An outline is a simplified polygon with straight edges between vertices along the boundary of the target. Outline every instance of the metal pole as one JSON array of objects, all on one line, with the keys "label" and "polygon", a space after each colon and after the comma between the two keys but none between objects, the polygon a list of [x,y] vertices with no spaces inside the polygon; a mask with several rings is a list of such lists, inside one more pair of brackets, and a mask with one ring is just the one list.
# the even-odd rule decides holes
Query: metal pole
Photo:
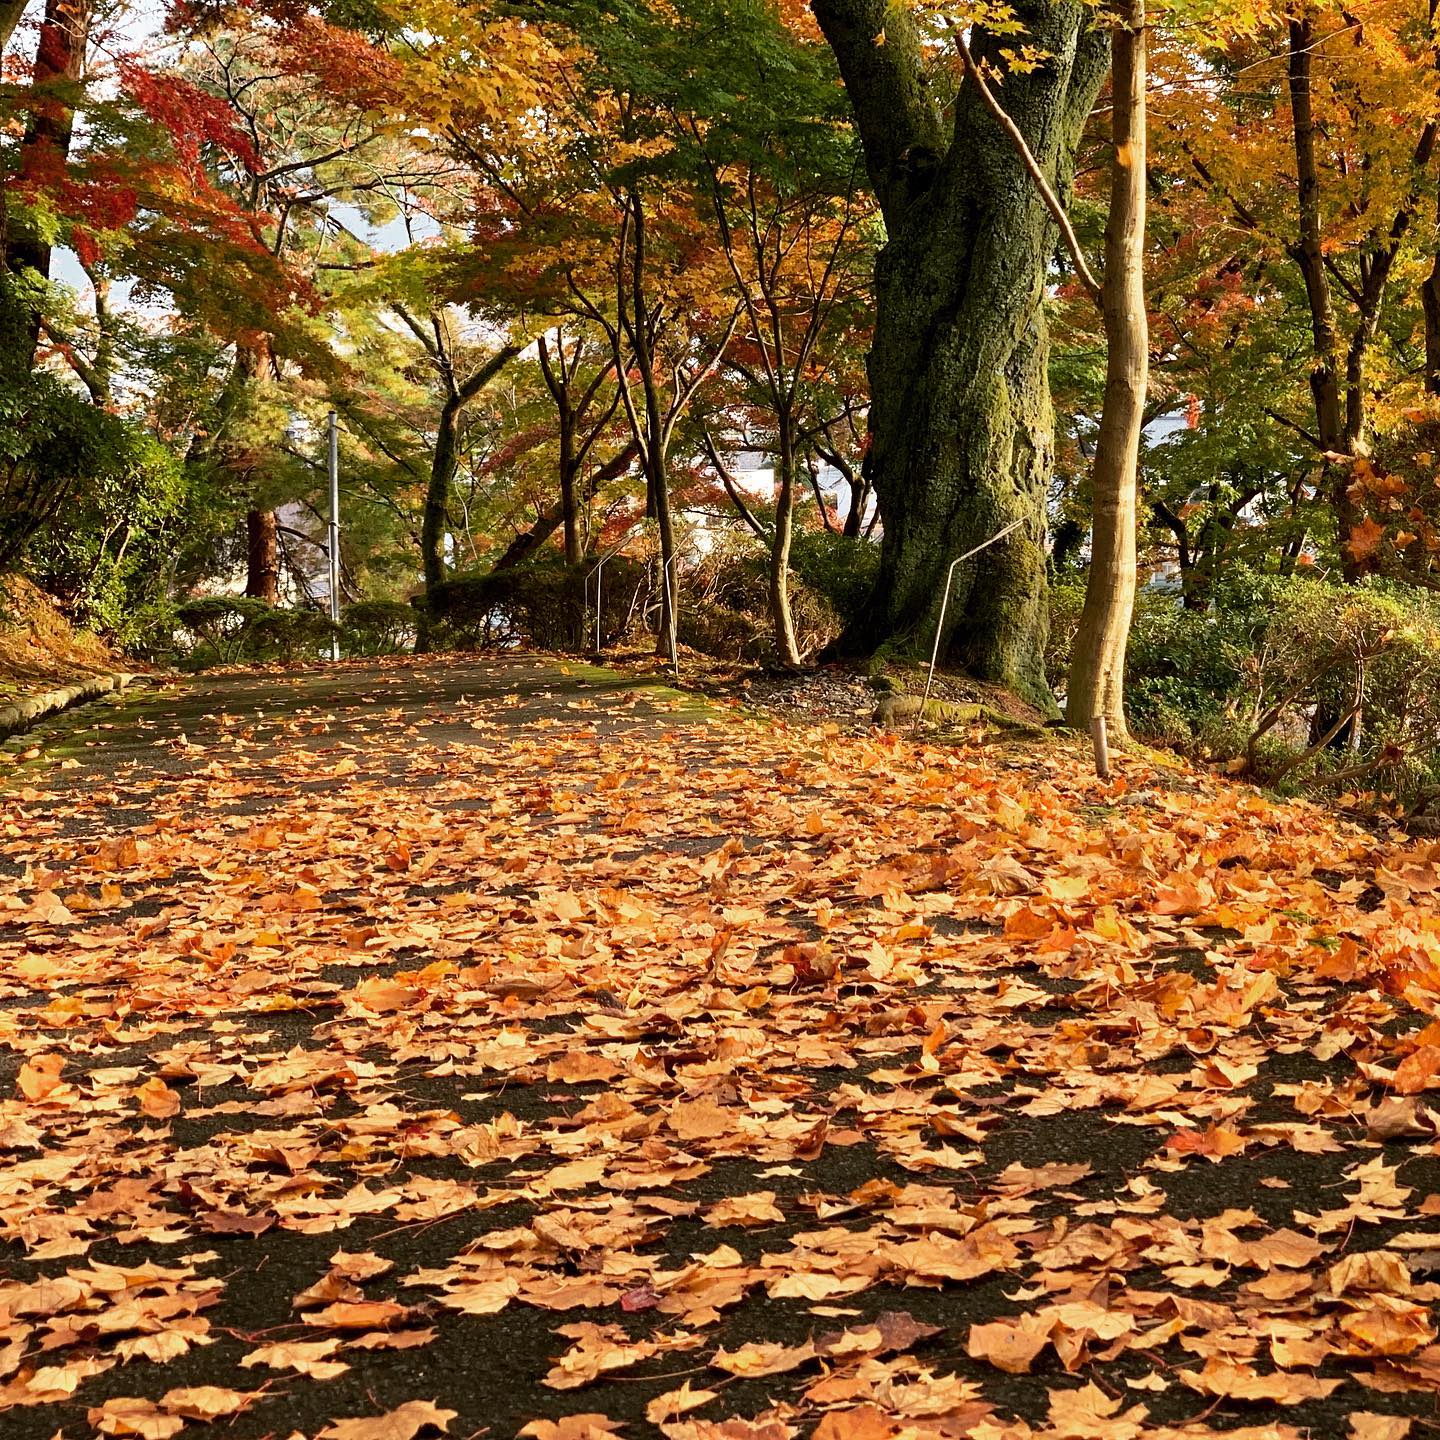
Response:
[{"label": "metal pole", "polygon": [[331,646],[332,662],[340,659],[339,625],[340,621],[340,549],[338,434],[338,421],[336,411],[331,409],[328,416],[328,471],[330,508],[328,534],[329,596],[330,619],[336,628],[332,633]]},{"label": "metal pole", "polygon": [[595,567],[596,588],[595,654],[600,655],[603,651],[603,633],[602,629],[603,615],[602,597],[603,567],[607,557],[602,557]]},{"label": "metal pole", "polygon": [[920,709],[916,719],[915,732],[918,733],[924,718],[925,707],[931,694],[954,570],[961,563],[979,553],[1007,535],[1022,523],[1022,519],[1016,519],[995,535],[953,560],[948,568],[926,685]]},{"label": "metal pole", "polygon": [[596,576],[596,654],[601,653],[603,648],[602,637],[602,622],[603,618],[602,597],[603,568],[606,563],[626,549],[637,532],[638,526],[633,526],[612,549],[604,553],[586,576],[585,581],[585,597],[588,605],[588,586],[590,575]]}]

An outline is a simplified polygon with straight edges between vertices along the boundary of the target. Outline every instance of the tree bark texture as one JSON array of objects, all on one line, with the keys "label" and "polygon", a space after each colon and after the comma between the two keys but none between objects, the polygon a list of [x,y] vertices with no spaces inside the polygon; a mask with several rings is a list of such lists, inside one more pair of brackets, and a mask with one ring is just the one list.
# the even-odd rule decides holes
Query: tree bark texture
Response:
[{"label": "tree bark texture", "polygon": [[[1046,630],[1045,496],[1053,459],[1053,426],[1047,379],[1048,341],[1042,306],[1047,270],[1055,249],[1055,226],[1022,161],[971,83],[962,86],[949,127],[925,87],[920,42],[905,11],[879,0],[813,0],[813,10],[840,64],[889,236],[877,263],[875,336],[869,359],[873,476],[884,527],[877,594],[841,640],[843,648],[864,652],[896,639],[925,642],[937,621],[945,572],[953,558],[1021,518],[1021,529],[957,569],[942,652],[946,657],[1047,707],[1052,704],[1042,671]],[[1049,55],[1031,74],[1006,74],[995,90],[1055,189],[1063,194],[1071,183],[1075,146],[1108,65],[1108,36],[1082,4],[1023,2],[1014,7],[1026,29],[1025,40]],[[976,26],[969,42],[978,63],[1000,65],[1001,40]]]},{"label": "tree bark texture", "polygon": [[[75,89],[83,74],[91,22],[91,0],[47,0],[39,35],[30,86],[32,109],[20,144],[18,170],[21,180],[64,167],[73,138]],[[16,232],[0,205],[0,246],[9,272],[39,285],[49,280],[52,246],[42,234]],[[42,318],[37,304],[28,300],[24,328],[29,354],[19,357],[26,371],[31,367],[39,338]],[[12,15],[7,7],[0,16],[12,31],[23,6]]]},{"label": "tree bark texture", "polygon": [[450,492],[458,467],[461,422],[464,409],[525,347],[517,345],[506,345],[492,355],[462,382],[456,383],[451,376],[447,394],[437,421],[436,438],[422,516],[421,535],[422,570],[426,594],[430,594],[445,578],[444,542],[448,520]]},{"label": "tree bark texture", "polygon": [[279,575],[276,513],[270,510],[250,509],[246,516],[247,544],[247,574],[245,594],[250,597],[261,599],[272,605],[277,603],[279,592]]}]

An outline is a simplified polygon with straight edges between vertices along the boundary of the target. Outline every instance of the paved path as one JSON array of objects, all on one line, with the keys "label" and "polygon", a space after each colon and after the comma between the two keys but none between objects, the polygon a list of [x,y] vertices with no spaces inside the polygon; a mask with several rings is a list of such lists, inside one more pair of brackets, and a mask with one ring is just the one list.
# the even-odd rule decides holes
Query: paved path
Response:
[{"label": "paved path", "polygon": [[[1216,1358],[1276,1372],[1258,1334],[1300,1344],[1337,1306],[1293,1281],[1344,1253],[1433,1225],[1419,1197],[1438,1188],[1435,1158],[1412,1143],[1346,1153],[1356,1122],[1300,1106],[1350,1075],[1311,1051],[1333,997],[1312,989],[1289,1015],[1231,995],[1223,938],[1163,917],[1152,932],[1089,928],[1067,948],[1014,920],[1024,886],[1066,864],[1128,915],[1192,852],[1158,793],[1080,809],[1033,775],[994,772],[962,754],[916,756],[897,741],[767,731],[664,690],[579,667],[516,657],[222,676],[79,716],[38,736],[47,758],[15,771],[0,863],[0,1109],[0,1433],[7,1439],[166,1433],[211,1418],[236,1440],[304,1435],[422,1401],[456,1412],[449,1433],[510,1436],[534,1420],[589,1414],[676,1440],[780,1440],[825,1421],[834,1437],[1005,1435],[1014,1416],[1056,1435],[1206,1434],[1212,1396],[1182,1381]],[[1221,1402],[1217,1429],[1257,1416],[1341,1436],[1351,1409],[1430,1413],[1420,1343],[1396,1354],[1388,1389],[1318,1383],[1288,1405]],[[967,1355],[971,1324],[1046,1316],[1027,1375]],[[1167,1148],[1168,1135],[1264,1134],[1224,1162]],[[1149,850],[1084,868],[1105,835],[1130,832]],[[1376,1214],[1326,1229],[1296,1215],[1364,1201]],[[1303,847],[1302,822],[1264,819],[1266,845]],[[1374,1159],[1404,1179],[1410,1199],[1361,1172]],[[1216,876],[1243,851],[1232,839],[1204,861]],[[1330,1349],[1288,1363],[1310,1378]]]}]

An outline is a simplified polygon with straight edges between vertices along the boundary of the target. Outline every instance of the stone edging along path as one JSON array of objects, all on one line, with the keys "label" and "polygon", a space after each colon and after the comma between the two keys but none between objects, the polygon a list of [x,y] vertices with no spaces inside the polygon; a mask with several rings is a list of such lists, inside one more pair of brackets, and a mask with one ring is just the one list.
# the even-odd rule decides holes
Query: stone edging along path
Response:
[{"label": "stone edging along path", "polygon": [[138,677],[125,671],[110,674],[88,677],[56,690],[25,698],[0,708],[0,740],[26,731],[41,721],[76,705],[125,688]]}]

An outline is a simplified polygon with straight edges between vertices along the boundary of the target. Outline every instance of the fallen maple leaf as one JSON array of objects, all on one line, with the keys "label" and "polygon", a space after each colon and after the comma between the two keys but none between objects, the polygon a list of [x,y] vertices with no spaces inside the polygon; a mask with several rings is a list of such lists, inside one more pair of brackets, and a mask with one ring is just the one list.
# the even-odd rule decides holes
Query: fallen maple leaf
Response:
[{"label": "fallen maple leaf", "polygon": [[901,1426],[875,1405],[865,1404],[846,1410],[827,1413],[813,1432],[813,1440],[888,1440],[900,1430]]},{"label": "fallen maple leaf", "polygon": [[155,1076],[134,1090],[134,1097],[141,1113],[152,1118],[161,1119],[171,1118],[181,1110],[181,1097],[176,1091],[165,1085],[164,1081]]},{"label": "fallen maple leaf", "polygon": [[259,1398],[263,1392],[241,1392],[217,1386],[198,1386],[172,1389],[163,1395],[159,1402],[161,1408],[170,1414],[205,1421],[239,1413]]},{"label": "fallen maple leaf", "polygon": [[1351,1440],[1407,1440],[1413,1423],[1410,1417],[1360,1411],[1349,1415]]},{"label": "fallen maple leaf", "polygon": [[334,1421],[318,1434],[317,1440],[409,1440],[427,1427],[446,1432],[458,1412],[440,1408],[434,1402],[415,1400],[404,1404],[386,1414],[371,1418],[355,1418]]},{"label": "fallen maple leaf", "polygon": [[17,1090],[25,1100],[38,1101],[50,1095],[61,1083],[60,1078],[65,1062],[62,1056],[54,1054],[44,1054],[30,1058],[21,1066],[17,1076]]},{"label": "fallen maple leaf", "polygon": [[660,1425],[707,1404],[718,1398],[718,1392],[704,1389],[693,1389],[688,1379],[678,1389],[665,1392],[648,1402],[645,1412],[647,1421],[653,1425]]},{"label": "fallen maple leaf", "polygon": [[1218,1357],[1211,1357],[1200,1372],[1181,1371],[1178,1378],[1201,1393],[1224,1399],[1266,1401],[1289,1405],[1325,1398],[1344,1382],[1339,1379],[1327,1379],[1281,1371],[1262,1375],[1247,1365]]},{"label": "fallen maple leaf", "polygon": [[772,1342],[753,1342],[733,1351],[717,1350],[710,1360],[711,1366],[742,1378],[757,1378],[786,1372],[815,1359],[816,1351],[812,1344],[807,1343],[792,1347]]},{"label": "fallen maple leaf", "polygon": [[1183,1130],[1172,1135],[1165,1141],[1165,1148],[1179,1154],[1199,1154],[1214,1163],[1245,1150],[1247,1142],[1243,1136],[1223,1126],[1213,1124],[1203,1131]]},{"label": "fallen maple leaf", "polygon": [[410,1307],[387,1301],[366,1301],[350,1302],[338,1301],[318,1310],[308,1312],[304,1317],[306,1323],[317,1326],[348,1330],[362,1330],[381,1329],[391,1326],[409,1317],[413,1313]]},{"label": "fallen maple leaf", "polygon": [[245,1356],[238,1362],[245,1368],[263,1365],[273,1369],[291,1369],[317,1380],[331,1379],[351,1368],[345,1363],[326,1359],[342,1344],[337,1337],[314,1342],[280,1342],[258,1348]]},{"label": "fallen maple leaf", "polygon": [[775,1203],[776,1191],[761,1191],[744,1195],[727,1197],[705,1210],[705,1218],[708,1224],[718,1227],[763,1225],[784,1222],[784,1214]]},{"label": "fallen maple leaf", "polygon": [[1023,1319],[1017,1322],[1001,1321],[971,1325],[966,1351],[972,1358],[984,1360],[1001,1370],[1014,1374],[1028,1373],[1032,1364],[1048,1343],[1050,1328]]},{"label": "fallen maple leaf", "polygon": [[167,1440],[184,1428],[185,1420],[180,1416],[161,1412],[151,1400],[129,1397],[113,1397],[88,1410],[87,1417],[89,1424],[103,1435],[118,1437],[136,1437],[140,1440]]},{"label": "fallen maple leaf", "polygon": [[666,1118],[669,1128],[682,1140],[714,1138],[728,1134],[734,1128],[735,1120],[734,1114],[704,1098],[694,1101],[680,1101],[671,1106]]},{"label": "fallen maple leaf", "polygon": [[623,1428],[622,1424],[601,1414],[586,1413],[567,1416],[556,1420],[540,1419],[529,1422],[517,1432],[520,1437],[532,1437],[536,1440],[604,1440]]},{"label": "fallen maple leaf", "polygon": [[1396,1068],[1392,1084],[1397,1093],[1404,1095],[1413,1095],[1431,1087],[1433,1083],[1440,1084],[1436,1077],[1440,1074],[1440,1045],[1424,1044],[1403,1059]]}]

